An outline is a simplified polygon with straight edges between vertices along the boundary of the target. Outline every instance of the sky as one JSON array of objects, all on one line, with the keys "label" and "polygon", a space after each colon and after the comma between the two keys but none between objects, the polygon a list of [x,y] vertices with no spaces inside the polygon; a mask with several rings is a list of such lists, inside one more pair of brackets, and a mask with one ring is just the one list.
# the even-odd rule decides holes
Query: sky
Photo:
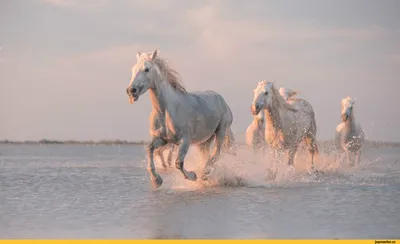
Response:
[{"label": "sky", "polygon": [[149,117],[151,106],[148,93],[133,105],[129,104],[125,89],[129,83],[137,52],[150,52],[157,48],[162,56],[169,60],[171,66],[179,72],[188,91],[213,90],[221,94],[232,109],[234,116],[233,128],[239,140],[244,140],[243,134],[253,118],[250,109],[254,90],[259,80],[274,80],[277,86],[297,90],[300,97],[309,101],[315,110],[318,130],[317,138],[321,140],[332,139],[340,119],[340,100],[348,95],[356,99],[355,120],[362,125],[369,140],[399,141],[400,105],[400,1],[394,0],[304,0],[300,1],[278,0],[254,0],[250,1],[228,0],[203,1],[185,0],[137,0],[5,0],[0,2],[0,139],[25,140],[53,139],[96,140],[108,139],[149,140]]}]

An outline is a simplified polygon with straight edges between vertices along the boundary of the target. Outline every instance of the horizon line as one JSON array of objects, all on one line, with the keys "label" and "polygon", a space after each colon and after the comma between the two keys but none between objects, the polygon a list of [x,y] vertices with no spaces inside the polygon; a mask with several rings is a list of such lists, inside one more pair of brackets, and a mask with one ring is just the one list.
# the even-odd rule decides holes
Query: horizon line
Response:
[{"label": "horizon line", "polygon": [[[77,144],[84,145],[82,144],[91,145],[146,145],[151,142],[147,140],[130,140],[114,139],[92,140],[66,140],[44,139],[46,138],[38,140],[16,140],[4,139],[0,140],[0,144],[59,144],[64,145],[73,144]],[[372,140],[365,140],[365,144],[380,145],[387,145],[400,146],[400,141],[394,141]],[[325,143],[334,142],[334,139],[322,140],[316,140],[320,143]],[[246,144],[245,141],[237,141],[237,144],[241,145]]]}]

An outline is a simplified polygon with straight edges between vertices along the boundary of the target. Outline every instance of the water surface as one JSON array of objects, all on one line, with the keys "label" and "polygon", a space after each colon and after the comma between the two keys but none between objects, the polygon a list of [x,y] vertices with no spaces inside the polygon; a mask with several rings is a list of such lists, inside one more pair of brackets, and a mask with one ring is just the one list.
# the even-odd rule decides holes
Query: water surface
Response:
[{"label": "water surface", "polygon": [[[279,166],[277,179],[266,178],[266,170],[272,166],[261,155],[253,155],[247,149],[243,149],[236,158],[224,156],[217,167],[214,186],[185,181],[178,171],[173,168],[165,172],[161,168],[157,168],[164,179],[164,185],[155,191],[151,189],[146,168],[145,150],[143,146],[28,145],[0,145],[0,238],[111,238],[116,239],[131,238],[226,238],[230,239],[245,238],[282,239],[313,238],[362,238],[375,239],[400,238],[400,149],[395,147],[369,149],[363,157],[361,164],[354,169],[340,164],[329,156],[321,156],[319,167],[322,173],[318,175],[308,175],[304,169],[308,166],[305,158],[300,158],[296,166],[296,174],[292,176],[286,172],[284,166]],[[198,172],[201,167],[196,154],[192,153],[185,166]],[[238,186],[238,175],[247,183]],[[230,182],[229,186],[218,184]]]}]

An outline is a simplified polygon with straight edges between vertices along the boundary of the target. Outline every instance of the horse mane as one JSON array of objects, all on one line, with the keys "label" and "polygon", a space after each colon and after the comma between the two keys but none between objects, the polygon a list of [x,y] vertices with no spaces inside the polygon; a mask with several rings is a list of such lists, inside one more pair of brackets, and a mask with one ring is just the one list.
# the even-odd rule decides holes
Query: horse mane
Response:
[{"label": "horse mane", "polygon": [[272,85],[271,89],[275,99],[277,106],[288,110],[294,112],[296,112],[299,111],[290,104],[286,101],[284,99],[280,94],[276,88],[274,83],[272,83]]},{"label": "horse mane", "polygon": [[166,60],[161,58],[158,55],[153,61],[158,67],[161,73],[166,77],[168,82],[172,87],[175,91],[185,94],[187,94],[187,91],[184,85],[179,73],[173,69],[169,67],[169,66]]}]

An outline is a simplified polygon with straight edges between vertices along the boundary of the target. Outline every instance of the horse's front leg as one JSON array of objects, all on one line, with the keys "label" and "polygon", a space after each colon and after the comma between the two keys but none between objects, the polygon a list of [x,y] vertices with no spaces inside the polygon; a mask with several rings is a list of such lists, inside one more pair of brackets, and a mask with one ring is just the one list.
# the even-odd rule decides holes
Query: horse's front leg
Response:
[{"label": "horse's front leg", "polygon": [[161,186],[163,182],[163,181],[160,175],[156,173],[156,171],[154,161],[154,154],[155,150],[165,145],[166,145],[167,142],[164,140],[158,137],[153,137],[152,141],[151,142],[148,147],[148,170],[150,174],[153,185],[157,188]]},{"label": "horse's front leg", "polygon": [[184,161],[186,156],[189,149],[190,144],[190,140],[186,138],[182,140],[179,146],[178,152],[178,156],[176,160],[176,168],[180,170],[186,179],[193,181],[196,181],[197,177],[194,171],[186,171],[184,168]]}]

